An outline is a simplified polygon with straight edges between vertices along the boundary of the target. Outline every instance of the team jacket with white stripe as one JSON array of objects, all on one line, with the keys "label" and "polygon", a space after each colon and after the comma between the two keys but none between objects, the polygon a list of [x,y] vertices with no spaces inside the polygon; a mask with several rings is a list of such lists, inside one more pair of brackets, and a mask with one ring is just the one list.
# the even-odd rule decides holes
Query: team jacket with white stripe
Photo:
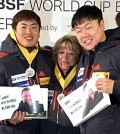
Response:
[{"label": "team jacket with white stripe", "polygon": [[[114,89],[113,88],[113,93],[114,94],[110,95],[112,103],[117,104],[115,103],[119,103],[120,87],[120,29],[118,28],[112,30],[106,31],[106,34],[107,38],[105,42],[101,43],[98,44],[92,52],[93,58],[91,62],[93,62],[92,65],[90,72],[89,79],[92,75],[92,73],[97,72],[109,72],[109,78],[115,80]],[[78,64],[77,75],[80,71],[80,68],[84,68],[85,69],[84,72],[82,79],[82,82],[77,81],[77,87],[78,87],[87,79],[86,77],[88,69],[89,63],[90,54],[91,52],[86,50],[80,59],[80,60]],[[78,80],[78,75],[77,78]]]},{"label": "team jacket with white stripe", "polygon": [[[25,58],[21,51],[19,49],[15,41],[15,40],[12,39],[10,35],[8,35],[8,36],[4,42],[2,43],[0,55],[0,86],[14,86],[14,84],[12,82],[11,76],[12,76],[24,73],[29,66],[28,62]],[[34,77],[29,78],[29,85],[38,84],[43,88],[48,87],[53,65],[52,58],[52,52],[47,50],[42,50],[39,46],[39,48],[38,52],[31,65],[32,69],[33,67],[36,73]],[[18,130],[20,130],[21,134],[22,134],[22,132],[26,134],[39,134],[40,132],[40,120],[27,120],[29,121],[24,121],[14,126],[10,126]]]},{"label": "team jacket with white stripe", "polygon": [[[108,96],[110,96],[111,104],[111,105],[100,112],[91,118],[87,120],[87,121],[80,125],[80,129],[82,134],[88,133],[93,134],[101,134],[105,133],[114,134],[112,133],[119,134],[120,132],[120,122],[120,29],[118,28],[115,29],[106,31],[106,36],[107,38],[105,42],[102,42],[100,43],[95,47],[94,51],[85,51],[85,52],[80,59],[79,64],[78,62],[77,77],[77,87],[78,87],[88,79],[91,77],[94,72],[109,72],[109,78],[115,80],[115,82],[113,88],[113,93]],[[91,65],[91,66],[88,65],[92,64]]]}]

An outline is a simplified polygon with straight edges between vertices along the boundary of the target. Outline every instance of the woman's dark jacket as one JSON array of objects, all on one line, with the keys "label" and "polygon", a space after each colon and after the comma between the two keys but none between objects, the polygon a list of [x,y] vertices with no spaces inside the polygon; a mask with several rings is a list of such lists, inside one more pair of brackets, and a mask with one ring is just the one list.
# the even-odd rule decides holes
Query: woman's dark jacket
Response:
[{"label": "woman's dark jacket", "polygon": [[[54,122],[58,124],[60,124],[66,126],[72,126],[72,125],[68,117],[67,116],[64,111],[59,104],[57,100],[58,95],[62,93],[66,96],[71,93],[71,92],[75,90],[76,81],[76,77],[74,75],[74,77],[65,89],[63,90],[58,80],[55,75],[52,75],[50,82],[49,90],[50,88],[50,90],[54,90],[54,93],[53,98],[49,106],[49,119]],[[60,69],[62,75],[64,79],[68,76],[71,70],[72,69],[70,69],[67,74],[65,77]]]}]

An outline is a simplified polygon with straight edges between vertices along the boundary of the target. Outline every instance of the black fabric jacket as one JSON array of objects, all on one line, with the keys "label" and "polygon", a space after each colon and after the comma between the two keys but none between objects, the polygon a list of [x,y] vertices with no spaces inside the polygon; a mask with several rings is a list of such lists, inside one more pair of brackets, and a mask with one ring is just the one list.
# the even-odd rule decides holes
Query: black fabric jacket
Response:
[{"label": "black fabric jacket", "polygon": [[86,100],[86,104],[85,108],[83,112],[83,117],[82,115],[83,119],[90,111],[91,110],[103,99],[103,94],[102,93],[98,93],[98,91],[95,91],[94,94],[94,99],[90,98]]},{"label": "black fabric jacket", "polygon": [[21,101],[17,110],[18,111],[28,112],[26,113],[28,114],[32,114],[37,113],[44,112],[43,105],[44,104],[39,104],[38,100],[37,102],[36,100],[34,105],[36,106],[31,105],[33,106],[31,106],[26,102],[23,103],[23,101]]},{"label": "black fabric jacket", "polygon": [[[82,134],[88,133],[92,134],[95,133],[99,134],[108,133],[112,134],[114,133],[116,134],[120,133],[120,131],[116,128],[119,128],[120,126],[120,119],[119,121],[120,115],[119,117],[120,110],[120,106],[119,108],[120,102],[120,28],[115,28],[117,29],[111,29],[106,31],[106,36],[107,38],[105,42],[102,42],[98,44],[92,52],[86,50],[80,59],[80,60],[78,64],[77,75],[77,87],[81,86],[82,82],[83,83],[92,76],[92,73],[97,72],[109,72],[109,78],[115,80],[115,83],[113,89],[113,93],[110,95],[111,105],[100,112],[96,115],[91,118],[81,125],[80,128],[83,128],[81,131]],[[85,70],[82,77],[81,78],[82,78],[80,82],[80,76],[81,71],[84,67],[85,69]],[[90,63],[91,65],[91,69],[88,75],[88,70]],[[92,54],[91,62],[89,59],[90,57],[91,52]],[[119,131],[116,133],[114,131],[114,130]],[[93,126],[96,124],[97,127]],[[83,133],[82,132],[82,131],[86,131]]]},{"label": "black fabric jacket", "polygon": [[[11,37],[9,34],[5,41],[2,42],[1,50],[0,55],[0,86],[14,86],[13,82],[12,84],[11,76],[20,74],[25,73],[26,69],[30,66],[22,53],[19,49],[16,43]],[[39,47],[39,50],[31,65],[32,69],[33,67],[36,73],[34,77],[30,78],[29,79],[29,84],[31,85],[36,84],[40,84],[40,87],[44,88],[48,87],[49,81],[51,75],[51,71],[53,66],[52,57],[52,51],[44,50]],[[26,134],[26,133],[33,134],[39,134],[40,132],[40,120],[26,120],[14,126],[10,126],[12,127]]]},{"label": "black fabric jacket", "polygon": [[[94,57],[92,65],[92,68],[89,77],[91,77],[92,73],[97,72],[109,72],[110,74],[109,78],[114,80],[116,81],[114,86],[113,93],[114,94],[110,95],[112,103],[113,104],[119,103],[120,88],[120,59],[120,29],[118,28],[114,29],[111,29],[106,31],[106,34],[107,38],[105,42],[101,43],[98,44],[95,48],[93,52],[92,52],[94,56],[92,57]],[[85,68],[84,74],[83,77],[82,83],[77,82],[77,87],[79,87],[87,78],[85,77],[87,77],[85,72],[89,71],[87,70],[86,70],[89,64],[90,51],[85,51],[80,60],[78,64],[77,75],[80,70],[80,68]]]},{"label": "black fabric jacket", "polygon": [[[66,96],[72,92],[74,89],[75,91],[76,83],[76,77],[74,77],[64,90],[64,92],[55,74],[52,74],[49,87],[49,90],[53,90],[54,92],[53,97],[52,94],[49,98],[49,105],[48,110],[49,108],[48,116],[48,120],[42,120],[41,127],[41,133],[44,134],[50,134],[48,133],[55,134],[80,134],[80,132],[79,127],[73,127],[73,126],[66,114],[59,104],[57,100],[58,95],[62,93],[63,94]],[[64,80],[67,76],[68,76],[72,68],[69,70],[68,71],[66,76],[65,77],[59,67],[59,69]]]},{"label": "black fabric jacket", "polygon": [[[63,110],[60,106],[57,100],[58,95],[62,93],[62,91],[65,96],[66,96],[70,93],[75,90],[75,85],[76,77],[73,78],[69,84],[64,90],[64,92],[60,84],[55,75],[54,75],[51,77],[49,89],[52,90],[54,90],[54,93],[52,101],[49,106],[49,119],[54,122],[58,124],[60,124],[66,126],[72,126],[71,122],[70,121],[67,116]],[[64,80],[68,75],[69,75],[70,71],[69,72],[66,77],[63,75]],[[60,69],[61,73],[62,75],[62,72]]]}]

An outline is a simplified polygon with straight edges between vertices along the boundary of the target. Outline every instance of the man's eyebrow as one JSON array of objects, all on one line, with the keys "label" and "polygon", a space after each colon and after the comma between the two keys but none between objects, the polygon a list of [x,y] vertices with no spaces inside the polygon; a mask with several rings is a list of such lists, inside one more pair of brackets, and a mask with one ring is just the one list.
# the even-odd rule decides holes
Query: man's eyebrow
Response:
[{"label": "man's eyebrow", "polygon": [[[84,26],[84,27],[90,24],[90,22],[87,22]],[[83,27],[77,26],[75,27],[77,28],[81,28]]]},{"label": "man's eyebrow", "polygon": [[24,23],[20,23],[20,25],[27,25]]},{"label": "man's eyebrow", "polygon": [[33,23],[30,25],[39,25],[37,23]]},{"label": "man's eyebrow", "polygon": [[[82,29],[81,23],[80,25],[78,25],[73,28],[71,28],[71,31],[74,31],[76,29]],[[90,24],[92,23],[88,22],[82,27],[85,27]]]},{"label": "man's eyebrow", "polygon": [[[26,26],[28,25],[24,23],[20,23],[20,25],[26,25]],[[39,25],[36,23],[31,23],[33,24],[29,24],[32,25]]]}]

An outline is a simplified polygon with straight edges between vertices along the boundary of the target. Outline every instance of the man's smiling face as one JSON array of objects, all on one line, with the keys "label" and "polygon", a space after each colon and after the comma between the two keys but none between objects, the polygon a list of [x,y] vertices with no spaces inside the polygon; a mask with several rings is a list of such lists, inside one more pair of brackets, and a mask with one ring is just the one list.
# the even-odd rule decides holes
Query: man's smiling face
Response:
[{"label": "man's smiling face", "polygon": [[17,24],[17,26],[15,32],[16,37],[18,42],[23,46],[26,47],[30,47],[35,46],[37,42],[40,35],[40,33],[39,26],[35,20],[23,20],[21,21]]},{"label": "man's smiling face", "polygon": [[99,24],[97,20],[87,20],[82,23],[82,24],[75,26],[74,30],[77,38],[81,46],[82,46],[87,50],[93,50],[96,45],[100,42],[106,41],[105,40],[106,38],[104,32],[104,22],[102,19],[100,23]]}]

